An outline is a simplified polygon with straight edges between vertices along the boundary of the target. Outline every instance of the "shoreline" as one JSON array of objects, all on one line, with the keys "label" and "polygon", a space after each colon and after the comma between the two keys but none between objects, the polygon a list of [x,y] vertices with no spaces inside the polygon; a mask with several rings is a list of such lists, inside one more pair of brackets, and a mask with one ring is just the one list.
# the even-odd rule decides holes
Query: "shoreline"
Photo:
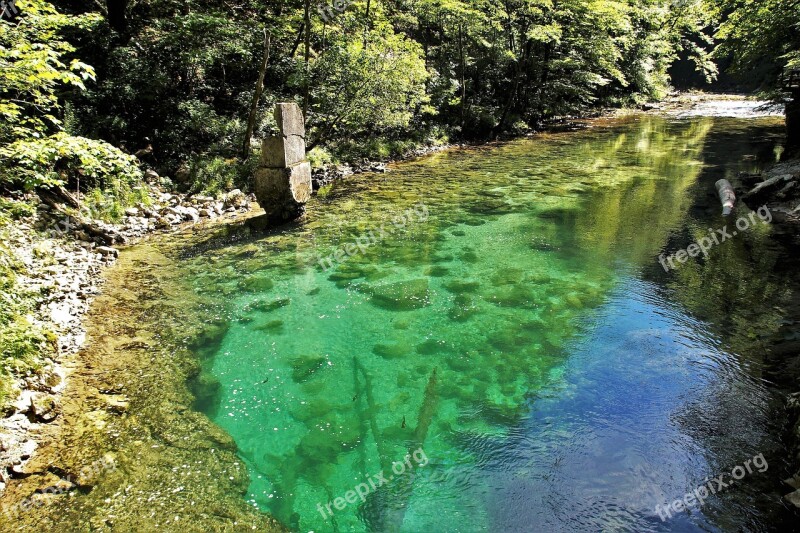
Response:
[{"label": "shoreline", "polygon": [[[4,496],[6,481],[15,481],[3,499],[13,499],[12,507],[32,498],[46,500],[50,495],[35,497],[48,487],[64,487],[65,494],[82,488],[78,483],[64,484],[65,476],[80,470],[80,465],[91,464],[98,458],[85,457],[86,450],[72,450],[76,456],[68,460],[70,467],[52,466],[64,458],[56,447],[63,433],[81,433],[63,422],[79,415],[77,406],[93,405],[88,413],[105,412],[99,425],[108,424],[107,416],[127,418],[133,395],[120,392],[111,380],[98,386],[87,387],[86,383],[90,378],[101,381],[94,371],[98,368],[114,368],[120,373],[119,362],[110,361],[113,350],[87,360],[86,352],[98,349],[92,343],[92,327],[103,321],[120,322],[117,315],[104,316],[99,309],[112,305],[111,299],[118,291],[119,268],[106,268],[117,263],[117,250],[103,246],[87,247],[67,237],[61,247],[55,245],[55,255],[61,264],[76,268],[64,283],[56,283],[60,293],[44,307],[49,310],[51,302],[79,300],[80,304],[71,306],[75,313],[67,311],[69,320],[60,325],[59,356],[43,379],[25,383],[25,393],[16,401],[14,415],[0,419],[0,497]],[[173,236],[189,232],[208,232],[217,225],[235,223],[258,216],[259,208],[247,200],[241,192],[231,195],[238,200],[217,210],[215,199],[199,197],[201,206],[192,205],[192,197],[159,192],[160,205],[155,214],[143,212],[127,215],[131,219],[147,219],[129,221],[122,227],[107,226],[99,228],[107,235],[120,235],[126,244],[157,248],[161,241],[170,241]],[[443,145],[413,151],[409,156],[392,162],[407,161],[439,151],[492,145],[502,141],[469,144]],[[241,464],[235,455],[235,446],[220,436],[228,455],[225,460],[228,466]],[[590,127],[592,118],[571,119],[554,128]],[[201,422],[202,415],[196,414],[191,423],[209,433],[219,433],[210,421]],[[386,163],[369,162],[365,168],[356,169],[353,173],[386,171]],[[193,363],[181,360],[177,374],[185,378],[193,373]],[[601,113],[597,118],[614,118],[631,112],[616,110],[614,114]],[[114,280],[114,289],[109,293],[100,290],[108,280]],[[49,318],[66,316],[61,306]],[[81,436],[74,436],[82,449],[88,447]],[[242,481],[238,476],[235,492],[240,491]],[[278,527],[264,515],[268,527]],[[105,427],[92,427],[91,432],[103,431]],[[176,383],[174,389],[186,388],[184,383]],[[83,345],[88,328],[90,343]],[[201,216],[201,209],[215,214]],[[139,343],[135,332],[129,340]],[[346,178],[348,172],[332,179]],[[797,432],[800,439],[800,419]],[[97,437],[96,444],[103,440]],[[653,110],[646,113],[665,111]]]},{"label": "shoreline", "polygon": [[[37,310],[28,319],[33,327],[41,328],[52,336],[53,353],[41,360],[42,369],[36,374],[17,377],[12,386],[12,392],[17,392],[16,398],[6,404],[4,415],[0,420],[0,498],[10,480],[31,475],[26,466],[40,445],[39,435],[62,414],[61,399],[71,372],[69,365],[83,347],[87,333],[84,321],[95,298],[101,295],[109,268],[115,264],[120,251],[108,244],[132,245],[155,235],[162,235],[188,227],[200,221],[200,212],[204,210],[203,219],[223,221],[235,218],[241,209],[251,210],[250,202],[241,192],[233,191],[220,202],[167,193],[152,189],[153,205],[129,209],[123,224],[107,224],[97,221],[79,222],[76,218],[60,213],[50,205],[40,204],[33,216],[16,221],[6,229],[9,241],[27,271],[19,280],[20,290],[37,292]],[[87,232],[86,226],[93,228],[92,235]]]},{"label": "shoreline", "polygon": [[[787,260],[781,267],[788,277],[792,272],[800,272],[800,258],[790,252],[800,244],[800,165],[800,156],[777,163],[760,174],[738,176],[733,183],[737,196],[742,203],[753,209],[765,204],[774,215],[775,229],[772,240],[784,250]],[[786,436],[792,454],[788,461],[793,467],[791,476],[782,480],[785,489],[784,500],[796,509],[800,509],[800,391],[800,340],[795,333],[800,321],[800,309],[800,303],[795,303],[788,313],[786,322],[773,338],[766,342],[773,374],[771,380],[780,393],[785,396]]]}]

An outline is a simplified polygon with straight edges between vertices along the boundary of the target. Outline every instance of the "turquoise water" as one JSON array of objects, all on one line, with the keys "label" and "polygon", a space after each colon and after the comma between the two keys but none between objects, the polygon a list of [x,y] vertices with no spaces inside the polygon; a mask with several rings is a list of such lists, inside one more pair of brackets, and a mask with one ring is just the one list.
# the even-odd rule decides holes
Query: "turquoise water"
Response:
[{"label": "turquoise water", "polygon": [[[776,120],[632,118],[600,123],[583,132],[552,134],[497,146],[444,153],[396,166],[390,174],[354,176],[310,203],[305,220],[271,234],[247,225],[209,243],[189,261],[189,279],[199,292],[219,294],[220,335],[199,345],[205,373],[196,388],[199,407],[234,438],[252,476],[247,500],[297,531],[633,531],[724,530],[738,523],[759,523],[757,479],[733,496],[714,497],[703,507],[662,522],[655,509],[756,454],[776,451],[768,414],[776,399],[760,379],[761,365],[746,326],[727,299],[725,271],[751,266],[770,229],[762,225],[668,275],[659,266],[658,254],[685,248],[698,232],[725,225],[707,191],[715,179],[775,158]],[[759,293],[786,296],[766,278],[731,297],[736,304]],[[781,316],[760,312],[763,328],[777,325]]]}]

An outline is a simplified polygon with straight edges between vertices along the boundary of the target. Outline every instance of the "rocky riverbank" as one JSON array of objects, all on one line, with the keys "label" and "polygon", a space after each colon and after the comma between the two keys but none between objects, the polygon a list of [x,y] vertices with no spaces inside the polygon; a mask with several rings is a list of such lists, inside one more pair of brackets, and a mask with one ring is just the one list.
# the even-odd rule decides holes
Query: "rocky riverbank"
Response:
[{"label": "rocky riverbank", "polygon": [[367,172],[384,173],[388,171],[391,163],[406,161],[434,153],[457,148],[462,148],[469,145],[463,143],[451,144],[445,144],[419,146],[399,157],[373,161],[365,159],[361,161],[348,164],[328,165],[318,168],[312,169],[312,180],[313,190],[317,191],[323,187],[348,176]]},{"label": "rocky riverbank", "polygon": [[[30,475],[26,466],[39,446],[44,427],[58,418],[62,412],[61,398],[69,373],[64,363],[83,346],[86,336],[83,320],[94,297],[100,293],[105,268],[115,262],[119,253],[113,245],[133,243],[151,233],[173,231],[185,225],[222,217],[229,219],[250,210],[252,199],[236,189],[218,199],[207,197],[165,193],[152,186],[150,190],[150,201],[127,210],[121,224],[111,224],[83,218],[48,196],[48,203],[40,203],[31,216],[24,216],[3,227],[4,245],[21,269],[15,280],[18,292],[33,295],[33,311],[26,319],[32,328],[46,332],[52,343],[51,350],[36,363],[37,371],[28,371],[16,376],[9,388],[11,399],[4,405],[0,422],[0,496],[10,479]],[[15,200],[33,202],[36,198],[30,197]]]},{"label": "rocky riverbank", "polygon": [[[773,216],[773,238],[785,251],[785,259],[781,267],[787,277],[800,272],[800,258],[796,252],[800,244],[800,159],[792,159],[780,163],[760,174],[742,174],[733,182],[738,198],[751,209],[755,210],[766,204]],[[784,481],[787,488],[786,501],[800,510],[800,392],[796,392],[800,387],[800,302],[793,302],[792,308],[787,310],[787,318],[775,338],[767,340],[770,365],[774,368],[772,379],[787,395],[787,418],[789,443],[793,454],[790,462],[795,465],[796,473]]]}]

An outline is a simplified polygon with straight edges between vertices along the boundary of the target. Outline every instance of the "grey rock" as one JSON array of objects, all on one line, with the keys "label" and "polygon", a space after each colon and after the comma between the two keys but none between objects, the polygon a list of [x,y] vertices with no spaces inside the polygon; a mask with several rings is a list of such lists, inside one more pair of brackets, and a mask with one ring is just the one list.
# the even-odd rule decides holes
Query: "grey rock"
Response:
[{"label": "grey rock", "polygon": [[200,216],[198,210],[192,207],[186,207],[182,209],[183,213],[183,218],[184,220],[196,222],[200,219]]},{"label": "grey rock", "polygon": [[238,189],[234,189],[228,193],[223,197],[223,204],[226,209],[232,208],[245,207],[249,204],[247,198],[242,191]]},{"label": "grey rock", "polygon": [[191,176],[191,172],[187,166],[183,165],[176,171],[175,176],[176,181],[181,184],[186,183],[190,180]]},{"label": "grey rock", "polygon": [[261,162],[263,166],[274,168],[283,168],[291,166],[304,161],[306,157],[305,152],[306,148],[304,138],[297,135],[291,135],[287,136],[275,136],[267,137],[262,143],[262,147]]},{"label": "grey rock", "polygon": [[783,497],[789,503],[793,505],[800,510],[800,490],[797,490]]},{"label": "grey rock", "polygon": [[118,250],[112,247],[106,246],[99,246],[94,250],[103,256],[108,257],[117,258],[119,254]]},{"label": "grey rock", "polygon": [[57,418],[60,412],[60,407],[54,397],[47,395],[37,395],[32,399],[30,412],[35,416],[38,421],[45,422],[49,422]]}]

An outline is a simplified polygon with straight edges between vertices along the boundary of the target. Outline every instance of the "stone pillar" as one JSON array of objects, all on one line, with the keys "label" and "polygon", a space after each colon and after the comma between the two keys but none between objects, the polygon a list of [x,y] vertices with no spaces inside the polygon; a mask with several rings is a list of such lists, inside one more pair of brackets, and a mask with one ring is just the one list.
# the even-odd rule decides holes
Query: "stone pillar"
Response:
[{"label": "stone pillar", "polygon": [[304,118],[298,105],[294,103],[277,103],[275,110],[275,117],[281,133],[277,136],[271,136],[263,141],[260,165],[255,174],[254,190],[258,203],[266,212],[269,222],[278,224],[292,220],[302,215],[304,211],[304,205],[310,197],[312,190],[310,163],[305,159],[305,137]]}]

